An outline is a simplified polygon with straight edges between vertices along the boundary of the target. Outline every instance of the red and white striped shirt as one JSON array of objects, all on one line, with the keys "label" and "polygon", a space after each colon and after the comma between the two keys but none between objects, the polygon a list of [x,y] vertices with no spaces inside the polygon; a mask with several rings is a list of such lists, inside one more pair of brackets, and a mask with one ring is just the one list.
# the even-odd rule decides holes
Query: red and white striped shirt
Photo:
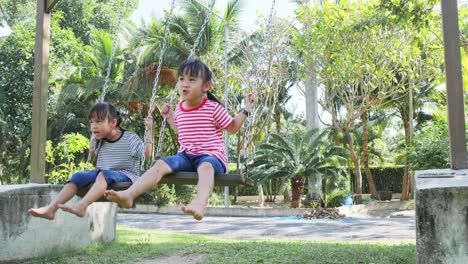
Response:
[{"label": "red and white striped shirt", "polygon": [[177,105],[175,112],[175,122],[178,132],[178,138],[180,146],[178,152],[184,152],[195,155],[207,154],[218,158],[227,166],[227,160],[224,142],[222,135],[222,129],[225,129],[233,120],[225,108],[215,101],[205,98],[198,107],[191,109],[184,109],[182,102]]}]

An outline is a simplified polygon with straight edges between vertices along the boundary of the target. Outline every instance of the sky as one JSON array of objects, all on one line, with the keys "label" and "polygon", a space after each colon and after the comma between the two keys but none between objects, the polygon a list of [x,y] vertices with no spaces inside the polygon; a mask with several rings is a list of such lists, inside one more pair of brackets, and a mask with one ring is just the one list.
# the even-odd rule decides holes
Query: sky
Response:
[{"label": "sky", "polygon": [[11,29],[8,27],[0,27],[0,37],[7,36],[11,33]]},{"label": "sky", "polygon": [[[151,17],[154,16],[158,18],[162,17],[164,10],[170,10],[172,0],[160,0],[156,1],[152,0],[140,0],[138,8],[132,16],[132,20],[138,24],[142,19],[146,22],[150,21]],[[250,29],[251,26],[256,19],[258,14],[266,15],[271,10],[272,0],[241,0],[242,8],[241,23],[246,29]],[[275,0],[275,14],[280,17],[284,18],[293,17],[296,4],[291,2],[288,0]],[[226,0],[216,0],[215,9],[218,13],[222,12],[228,1]]]}]

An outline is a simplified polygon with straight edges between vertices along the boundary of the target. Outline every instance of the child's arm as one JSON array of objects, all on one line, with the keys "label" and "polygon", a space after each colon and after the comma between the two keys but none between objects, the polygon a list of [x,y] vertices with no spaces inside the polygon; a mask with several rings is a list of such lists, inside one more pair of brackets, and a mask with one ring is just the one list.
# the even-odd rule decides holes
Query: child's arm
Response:
[{"label": "child's arm", "polygon": [[179,132],[175,123],[174,112],[172,108],[169,104],[165,104],[162,109],[161,112],[162,116],[166,118],[166,122],[170,125],[171,129],[177,134]]},{"label": "child's arm", "polygon": [[240,129],[250,113],[252,106],[256,101],[257,99],[255,91],[250,93],[246,95],[245,106],[243,110],[235,117],[231,123],[226,129],[231,134],[235,133],[240,130]]},{"label": "child's arm", "polygon": [[95,138],[94,134],[91,135],[89,150],[90,157],[93,158],[97,155],[96,154],[98,142]]},{"label": "child's arm", "polygon": [[145,129],[146,142],[144,142],[145,146],[145,154],[144,152],[145,158],[147,158],[152,157],[154,144],[153,131],[153,119],[151,115],[149,115],[144,119]]}]

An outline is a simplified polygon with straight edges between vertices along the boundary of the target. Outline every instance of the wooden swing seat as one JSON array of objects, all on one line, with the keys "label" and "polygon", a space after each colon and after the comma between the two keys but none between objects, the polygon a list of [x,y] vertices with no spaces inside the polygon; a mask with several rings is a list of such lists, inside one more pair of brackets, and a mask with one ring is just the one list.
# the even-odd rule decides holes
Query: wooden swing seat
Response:
[{"label": "wooden swing seat", "polygon": [[[236,186],[240,185],[249,186],[255,186],[254,181],[243,176],[238,174],[215,174],[215,186]],[[165,176],[160,180],[159,184],[177,184],[196,185],[198,181],[198,174],[195,172],[180,172],[176,173],[173,173]],[[119,191],[128,189],[132,184],[131,182],[119,182],[111,185],[108,189]],[[151,202],[154,198],[150,193],[144,193],[136,199],[136,202]],[[86,187],[78,190],[77,194],[80,198],[84,197],[91,187],[92,185]],[[98,201],[103,202],[108,201],[103,195]]]},{"label": "wooden swing seat", "polygon": [[[111,190],[120,191],[128,189],[131,185],[133,183],[129,182],[117,182],[108,187],[108,190]],[[137,202],[150,202],[155,199],[154,198],[151,194],[145,192],[136,199]],[[88,185],[88,186],[78,190],[76,194],[78,197],[83,198],[90,189],[92,186],[92,184]],[[109,202],[106,197],[102,196],[96,201],[99,202]]]},{"label": "wooden swing seat", "polygon": [[[249,186],[255,186],[254,181],[243,176],[238,174],[215,174],[215,186],[236,186],[240,185]],[[160,181],[161,184],[179,184],[196,185],[198,182],[198,174],[195,172],[177,172],[164,176]]]}]

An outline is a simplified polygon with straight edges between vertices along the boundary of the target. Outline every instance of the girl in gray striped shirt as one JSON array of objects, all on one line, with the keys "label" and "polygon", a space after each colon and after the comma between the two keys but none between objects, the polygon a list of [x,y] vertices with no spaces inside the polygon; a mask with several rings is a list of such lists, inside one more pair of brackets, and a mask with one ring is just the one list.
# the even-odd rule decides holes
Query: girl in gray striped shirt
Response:
[{"label": "girl in gray striped shirt", "polygon": [[[80,217],[84,216],[89,205],[99,199],[103,194],[107,187],[116,182],[134,182],[139,177],[140,171],[140,163],[143,156],[148,157],[152,156],[152,149],[153,145],[152,138],[152,127],[153,121],[151,116],[145,118],[146,137],[150,141],[144,142],[133,132],[124,130],[120,126],[122,119],[112,104],[102,103],[98,103],[91,108],[88,116],[92,134],[92,139],[90,145],[90,152],[97,156],[96,169],[89,171],[82,171],[74,173],[58,195],[49,205],[39,208],[31,208],[27,211],[33,216],[40,217],[51,220],[54,219],[56,211],[60,208],[65,211],[72,213]],[[93,184],[85,196],[78,202],[74,204],[64,204],[76,194],[78,190],[87,186]]]}]

